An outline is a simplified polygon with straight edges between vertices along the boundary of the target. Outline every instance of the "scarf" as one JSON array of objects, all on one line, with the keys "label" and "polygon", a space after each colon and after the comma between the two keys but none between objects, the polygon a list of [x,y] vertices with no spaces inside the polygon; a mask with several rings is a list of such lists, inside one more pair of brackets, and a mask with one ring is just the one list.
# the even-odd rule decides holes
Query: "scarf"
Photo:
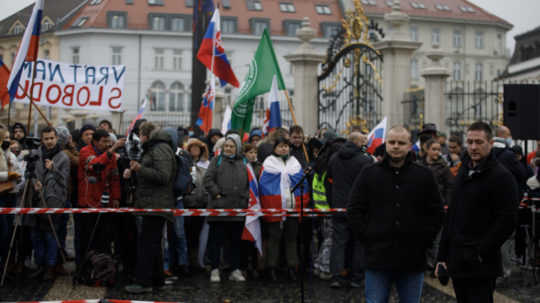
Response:
[{"label": "scarf", "polygon": [[48,149],[43,145],[41,146],[42,158],[44,164],[46,159],[52,160],[55,155],[61,151],[60,145],[58,144],[56,144],[52,149]]}]

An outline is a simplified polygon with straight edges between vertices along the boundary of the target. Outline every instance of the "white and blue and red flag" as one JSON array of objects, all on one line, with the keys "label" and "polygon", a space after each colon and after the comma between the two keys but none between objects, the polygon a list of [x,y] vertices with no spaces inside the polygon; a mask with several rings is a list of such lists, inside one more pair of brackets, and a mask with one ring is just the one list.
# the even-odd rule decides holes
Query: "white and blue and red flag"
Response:
[{"label": "white and blue and red flag", "polygon": [[9,81],[10,72],[1,59],[0,60],[0,96],[1,106],[3,110],[5,106],[9,104],[10,100],[9,92],[7,87],[8,79]]},{"label": "white and blue and red flag", "polygon": [[[242,239],[254,242],[261,256],[263,255],[262,246],[262,240],[260,223],[259,219],[260,215],[254,215],[252,216],[246,216],[245,225],[242,235]],[[255,211],[260,210],[261,206],[259,196],[259,187],[255,173],[250,163],[246,164],[248,176],[249,186],[249,204],[248,209]]]},{"label": "white and blue and red flag", "polygon": [[11,73],[7,84],[7,88],[9,92],[10,100],[14,99],[18,88],[24,65],[24,62],[33,62],[37,59],[39,44],[39,38],[41,30],[41,23],[43,11],[43,4],[44,0],[36,0],[31,17],[30,18],[22,38],[19,49],[12,67],[12,73]]},{"label": "white and blue and red flag", "polygon": [[143,118],[144,113],[148,102],[148,97],[146,97],[143,102],[143,103],[139,109],[137,116],[134,119],[130,124],[126,133],[126,137],[128,137],[132,130],[136,122],[137,121]]},{"label": "white and blue and red flag", "polygon": [[263,129],[263,134],[266,135],[273,130],[282,126],[282,122],[281,115],[279,99],[279,92],[277,83],[277,79],[276,75],[274,75],[266,109],[264,122]]},{"label": "white and blue and red flag", "polygon": [[387,130],[387,119],[385,116],[382,121],[374,127],[370,133],[368,135],[367,151],[371,154],[375,153],[375,149],[379,146],[384,143],[385,138]]},{"label": "white and blue and red flag", "polygon": [[205,92],[203,95],[203,99],[200,108],[198,118],[195,124],[207,135],[212,127],[213,114],[213,110],[215,95],[215,79],[213,74],[210,78],[210,83],[209,83]]},{"label": "white and blue and red flag", "polygon": [[222,44],[221,35],[219,10],[215,9],[214,13],[210,22],[208,25],[207,30],[203,39],[197,55],[198,60],[210,70],[213,74],[219,78],[222,86],[223,86],[227,83],[239,88],[239,83],[233,71]]},{"label": "white and blue and red flag", "polygon": [[[309,201],[309,187],[307,181],[304,180],[303,193],[299,186],[292,195],[290,191],[295,185],[299,183],[303,176],[303,171],[301,166],[297,159],[293,156],[289,157],[286,162],[273,155],[266,158],[263,164],[263,168],[259,180],[259,185],[262,208],[278,209],[289,208],[300,208],[302,200],[305,206]],[[265,221],[272,222],[284,221],[285,217],[265,217]]]},{"label": "white and blue and red flag", "polygon": [[230,106],[227,103],[223,118],[222,126],[221,130],[222,134],[226,134],[231,128],[231,122],[232,110]]}]

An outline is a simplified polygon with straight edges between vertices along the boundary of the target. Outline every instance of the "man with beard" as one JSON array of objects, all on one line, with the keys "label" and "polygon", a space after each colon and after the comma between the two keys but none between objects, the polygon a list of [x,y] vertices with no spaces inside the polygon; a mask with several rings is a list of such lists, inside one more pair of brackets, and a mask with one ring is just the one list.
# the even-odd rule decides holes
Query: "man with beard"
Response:
[{"label": "man with beard", "polygon": [[395,283],[401,302],[420,302],[426,261],[426,251],[431,245],[441,225],[441,197],[433,173],[427,168],[414,163],[411,149],[411,137],[409,132],[401,126],[395,126],[388,131],[386,142],[386,152],[382,161],[366,167],[356,179],[351,190],[347,212],[352,232],[365,244],[365,279],[366,301],[370,303],[388,302],[391,286]]}]

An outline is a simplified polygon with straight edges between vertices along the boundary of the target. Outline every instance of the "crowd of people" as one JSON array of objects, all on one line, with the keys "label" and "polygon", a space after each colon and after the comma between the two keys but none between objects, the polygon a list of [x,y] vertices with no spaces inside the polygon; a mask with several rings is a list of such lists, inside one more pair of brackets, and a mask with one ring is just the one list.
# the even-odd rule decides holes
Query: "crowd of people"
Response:
[{"label": "crowd of people", "polygon": [[[258,127],[244,136],[233,130],[223,134],[217,128],[199,137],[186,128],[163,128],[143,119],[137,121],[127,137],[116,135],[109,120],[102,121],[97,128],[90,124],[72,132],[63,126],[42,128],[39,140],[28,136],[24,125],[0,126],[0,207],[97,208],[131,207],[145,209],[245,209],[249,206],[251,174],[255,176],[262,208],[347,208],[347,212],[324,217],[261,217],[262,253],[243,236],[245,217],[235,216],[185,217],[159,212],[138,214],[0,215],[0,267],[8,269],[8,280],[22,277],[49,280],[66,273],[62,264],[73,257],[79,273],[92,264],[89,257],[93,252],[112,256],[119,273],[132,280],[126,291],[139,294],[172,284],[176,279],[186,279],[198,271],[208,271],[210,281],[218,284],[224,277],[240,283],[249,279],[297,280],[302,262],[308,272],[328,282],[331,288],[365,287],[367,302],[386,302],[393,282],[402,302],[419,302],[425,271],[443,279],[448,275],[452,278],[458,302],[492,302],[496,279],[510,274],[512,260],[525,256],[522,234],[517,228],[515,252],[506,247],[517,225],[518,203],[524,195],[540,195],[540,149],[524,156],[521,147],[513,145],[510,130],[502,125],[492,132],[490,126],[481,122],[473,123],[463,137],[438,132],[435,124],[426,124],[414,141],[408,129],[398,126],[389,129],[384,143],[371,154],[367,152],[368,138],[362,130],[353,128],[345,137],[326,129],[308,138],[300,125],[275,129],[265,136]],[[66,254],[67,222],[74,222],[75,255]],[[10,247],[11,237],[15,234],[15,245]]]}]

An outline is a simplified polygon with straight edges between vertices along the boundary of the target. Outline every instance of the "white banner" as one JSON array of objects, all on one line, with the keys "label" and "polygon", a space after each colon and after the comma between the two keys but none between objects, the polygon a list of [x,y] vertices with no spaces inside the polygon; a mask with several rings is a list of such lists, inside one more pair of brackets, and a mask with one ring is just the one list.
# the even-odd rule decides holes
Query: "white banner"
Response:
[{"label": "white banner", "polygon": [[29,97],[32,92],[34,104],[41,106],[49,106],[73,109],[117,111],[122,111],[125,71],[125,66],[98,66],[62,63],[39,59],[36,63],[35,79],[33,89],[31,87],[33,62],[25,62],[21,76],[19,87],[14,102],[29,103]]}]

